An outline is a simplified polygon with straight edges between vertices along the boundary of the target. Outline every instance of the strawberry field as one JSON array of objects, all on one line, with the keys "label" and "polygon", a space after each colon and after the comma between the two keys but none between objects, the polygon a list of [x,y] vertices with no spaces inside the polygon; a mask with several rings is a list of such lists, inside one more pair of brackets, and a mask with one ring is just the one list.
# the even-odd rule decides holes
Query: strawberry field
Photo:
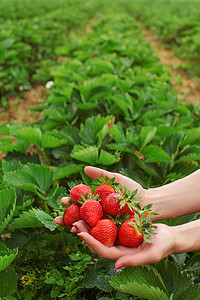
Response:
[{"label": "strawberry field", "polygon": [[[73,187],[80,184],[89,185],[95,191],[92,179],[85,174],[84,167],[89,165],[124,175],[136,181],[146,189],[161,186],[185,177],[199,169],[200,155],[200,106],[180,102],[171,82],[173,78],[167,67],[161,65],[156,53],[143,36],[138,21],[155,32],[158,37],[184,59],[188,59],[188,64],[183,66],[199,77],[199,24],[200,6],[198,1],[161,1],[134,1],[118,0],[114,2],[90,0],[61,0],[57,1],[1,0],[0,7],[0,92],[1,105],[5,105],[12,94],[20,97],[20,92],[27,90],[39,83],[47,86],[45,100],[32,111],[42,111],[43,117],[41,121],[30,124],[24,124],[7,121],[0,126],[0,154],[1,158],[0,179],[0,299],[40,299],[68,299],[72,300],[97,299],[103,300],[114,299],[182,300],[189,299],[200,300],[200,255],[199,251],[171,255],[154,264],[136,267],[126,267],[120,272],[115,272],[114,261],[102,258],[91,252],[77,235],[71,232],[69,228],[57,225],[53,221],[56,216],[63,216],[65,205],[59,201],[64,197],[69,197]],[[184,224],[199,218],[199,212],[184,216],[161,221],[170,226]]]}]

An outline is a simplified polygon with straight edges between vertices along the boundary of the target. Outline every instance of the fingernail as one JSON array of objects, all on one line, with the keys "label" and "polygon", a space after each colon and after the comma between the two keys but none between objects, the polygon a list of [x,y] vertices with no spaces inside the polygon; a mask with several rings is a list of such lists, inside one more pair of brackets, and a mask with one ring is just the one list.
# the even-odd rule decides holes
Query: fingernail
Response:
[{"label": "fingernail", "polygon": [[76,234],[82,239],[84,240],[80,233]]},{"label": "fingernail", "polygon": [[73,226],[74,227],[78,230],[77,225],[75,223],[71,225]]},{"label": "fingernail", "polygon": [[116,271],[124,267],[124,266],[125,265],[122,264],[118,265],[115,269]]}]

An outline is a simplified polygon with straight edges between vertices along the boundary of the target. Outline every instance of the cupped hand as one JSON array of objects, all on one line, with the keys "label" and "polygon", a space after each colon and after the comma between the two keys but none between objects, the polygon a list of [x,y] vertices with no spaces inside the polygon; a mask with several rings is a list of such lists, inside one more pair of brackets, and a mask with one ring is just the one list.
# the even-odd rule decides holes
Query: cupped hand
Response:
[{"label": "cupped hand", "polygon": [[175,234],[173,228],[168,226],[164,224],[157,224],[156,235],[150,237],[151,243],[143,241],[138,247],[132,248],[127,247],[118,245],[111,247],[104,246],[104,245],[90,235],[89,230],[84,221],[80,221],[73,224],[75,225],[74,232],[77,233],[80,238],[83,239],[90,249],[92,253],[94,253],[105,259],[116,260],[115,267],[116,269],[120,268],[124,266],[131,266],[133,267],[142,265],[155,263],[172,253],[175,246]]}]

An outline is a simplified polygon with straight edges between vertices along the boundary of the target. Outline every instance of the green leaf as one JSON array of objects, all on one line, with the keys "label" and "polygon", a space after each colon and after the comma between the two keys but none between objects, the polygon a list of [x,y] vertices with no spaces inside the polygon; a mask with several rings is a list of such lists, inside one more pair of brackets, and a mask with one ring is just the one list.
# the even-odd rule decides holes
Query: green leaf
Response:
[{"label": "green leaf", "polygon": [[83,169],[84,165],[78,164],[80,165],[78,165],[71,163],[65,163],[61,164],[54,170],[55,174],[55,180],[58,180],[62,178],[69,177],[74,174],[79,174]]},{"label": "green leaf", "polygon": [[28,163],[28,164],[24,166],[23,170],[18,170],[6,173],[4,176],[4,180],[8,185],[12,185],[27,191],[30,191],[36,193],[40,192],[41,196],[42,195],[48,191],[52,184],[54,179],[54,174],[53,170],[51,170],[43,165],[40,165]]},{"label": "green leaf", "polygon": [[27,163],[29,164],[25,165],[24,170],[28,172],[29,174],[33,176],[37,184],[37,185],[42,193],[45,192],[45,193],[48,191],[52,184],[54,179],[54,171],[50,169],[50,168],[43,165],[31,164]]},{"label": "green leaf", "polygon": [[15,189],[13,188],[8,188],[10,189],[5,189],[0,191],[0,234],[2,234],[4,230],[12,218],[14,213],[16,202],[16,196]]},{"label": "green leaf", "polygon": [[143,154],[145,158],[145,162],[151,163],[160,162],[170,162],[171,159],[169,155],[162,149],[158,146],[156,145],[152,145],[152,144],[143,148],[142,153]]},{"label": "green leaf", "polygon": [[17,170],[15,171],[9,172],[5,174],[3,179],[4,179],[5,184],[15,186],[27,191],[31,191],[32,192],[37,193],[36,187],[37,189],[37,183],[32,175],[27,172],[23,170]]},{"label": "green leaf", "polygon": [[53,222],[54,218],[45,212],[43,211],[38,211],[37,213],[36,211],[36,216],[41,223],[45,225],[44,226],[52,231],[54,231],[57,225],[58,224],[56,224]]},{"label": "green leaf", "polygon": [[194,142],[195,141],[200,139],[200,128],[193,128],[189,130],[188,130],[181,144],[182,148],[183,147]]},{"label": "green leaf", "polygon": [[105,292],[110,293],[113,289],[111,285],[109,283],[110,277],[108,275],[102,276],[104,275],[98,275],[95,284],[96,282],[96,287],[101,290]]},{"label": "green leaf", "polygon": [[142,129],[140,133],[139,140],[139,151],[141,152],[144,147],[152,140],[155,134],[157,129],[154,127],[147,126],[145,127],[146,126],[142,127]]},{"label": "green leaf", "polygon": [[60,139],[59,139],[56,137],[51,135],[51,133],[45,132],[46,133],[42,134],[41,143],[41,145],[43,149],[48,148],[55,148],[60,146],[64,144],[65,142],[64,140]]},{"label": "green leaf", "polygon": [[28,211],[25,211],[21,214],[20,214],[19,218],[17,218],[10,224],[9,229],[13,230],[14,229],[24,228],[35,227],[43,227],[43,223],[36,217],[36,213],[40,211],[44,212],[43,211],[38,209],[33,208]]},{"label": "green leaf", "polygon": [[161,275],[164,283],[168,292],[168,295],[172,297],[173,294],[173,299],[177,300],[188,299],[193,299],[198,295],[200,294],[200,289],[198,285],[194,285],[192,278],[188,276],[185,272],[182,272],[180,268],[177,268],[175,264],[171,262],[166,258],[155,265],[156,268]]},{"label": "green leaf", "polygon": [[0,272],[6,268],[7,268],[8,265],[10,265],[17,255],[18,254],[18,250],[16,249],[12,249],[14,250],[0,250]]},{"label": "green leaf", "polygon": [[7,270],[0,273],[0,298],[11,296],[16,291],[17,287],[18,275],[14,272],[16,271],[11,270]]},{"label": "green leaf", "polygon": [[30,127],[25,127],[20,129],[13,133],[13,137],[14,136],[22,140],[31,144],[32,143],[36,145],[37,147],[42,148],[41,140],[42,136],[42,133],[39,127],[34,127],[28,126]]},{"label": "green leaf", "polygon": [[88,163],[92,165],[94,165],[98,163],[98,148],[94,146],[89,146],[91,147],[84,148],[80,146],[75,146],[72,151],[70,155],[73,158],[77,160],[79,160]]},{"label": "green leaf", "polygon": [[20,161],[16,160],[9,161],[5,160],[4,161],[3,159],[2,164],[3,173],[7,173],[8,172],[17,170],[22,169],[23,169],[23,165]]},{"label": "green leaf", "polygon": [[111,286],[120,291],[126,293],[143,298],[150,300],[156,300],[160,299],[165,300],[169,300],[164,284],[160,275],[154,267],[150,266],[146,266],[144,267],[134,267],[136,268],[127,267],[119,274],[114,277],[112,277],[110,282]]},{"label": "green leaf", "polygon": [[100,153],[98,160],[98,164],[104,165],[106,166],[114,164],[119,162],[120,158],[118,154],[115,154],[115,155],[108,152],[104,150],[101,150]]}]

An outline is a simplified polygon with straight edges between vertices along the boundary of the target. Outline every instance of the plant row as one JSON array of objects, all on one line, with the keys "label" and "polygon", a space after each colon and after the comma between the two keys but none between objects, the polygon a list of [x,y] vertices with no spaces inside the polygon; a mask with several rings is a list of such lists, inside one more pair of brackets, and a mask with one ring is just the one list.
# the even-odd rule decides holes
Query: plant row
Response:
[{"label": "plant row", "polygon": [[[48,68],[56,63],[57,57],[55,53],[55,49],[58,45],[62,45],[63,41],[69,33],[71,29],[84,26],[93,15],[99,5],[91,2],[87,7],[81,0],[77,0],[73,2],[67,1],[57,3],[57,8],[55,5],[48,2],[48,7],[43,14],[37,14],[42,5],[39,1],[33,3],[28,1],[29,5],[26,6],[26,10],[32,11],[36,10],[35,15],[32,15],[24,13],[24,17],[19,19],[10,18],[8,13],[6,20],[1,20],[1,25],[2,29],[0,35],[0,99],[6,98],[17,91],[27,90],[33,84],[37,82],[45,84],[49,77]],[[12,13],[18,15],[18,9],[15,7]],[[4,1],[2,5],[8,2]],[[21,11],[20,4],[19,3],[19,8]]]},{"label": "plant row", "polygon": [[190,63],[180,65],[179,67],[188,69],[193,75],[200,76],[200,74],[198,66],[200,62],[199,54],[200,50],[199,34],[200,34],[199,24],[200,14],[200,3],[197,1],[161,1],[157,0],[152,3],[150,0],[143,0],[142,1],[130,2],[127,1],[127,10],[134,16],[144,24],[144,26],[150,29],[155,33],[156,37],[164,43],[166,47],[174,50],[174,51],[179,57],[190,61]]},{"label": "plant row", "polygon": [[[181,300],[185,294],[187,299],[194,299],[199,293],[198,281],[199,275],[199,253],[174,255],[153,266],[126,269],[116,276],[112,262],[96,257],[68,229],[57,226],[53,221],[55,216],[62,215],[65,208],[60,203],[61,197],[69,195],[69,190],[79,183],[90,185],[91,181],[83,172],[84,166],[88,164],[123,174],[138,181],[146,188],[159,186],[183,177],[199,169],[200,130],[199,125],[200,109],[191,105],[179,104],[178,99],[172,88],[168,71],[158,64],[158,59],[155,53],[144,40],[138,27],[131,16],[124,12],[118,3],[107,4],[102,1],[100,9],[90,23],[89,34],[70,33],[64,44],[56,49],[56,54],[68,59],[51,68],[50,76],[54,85],[48,90],[49,96],[45,104],[37,108],[43,111],[44,119],[37,124],[25,125],[8,122],[0,126],[0,149],[4,154],[1,162],[0,191],[0,283],[0,297],[9,299],[124,299],[170,299],[173,294],[174,299]],[[197,213],[189,216],[165,221],[170,225],[182,224],[198,217]]]}]

